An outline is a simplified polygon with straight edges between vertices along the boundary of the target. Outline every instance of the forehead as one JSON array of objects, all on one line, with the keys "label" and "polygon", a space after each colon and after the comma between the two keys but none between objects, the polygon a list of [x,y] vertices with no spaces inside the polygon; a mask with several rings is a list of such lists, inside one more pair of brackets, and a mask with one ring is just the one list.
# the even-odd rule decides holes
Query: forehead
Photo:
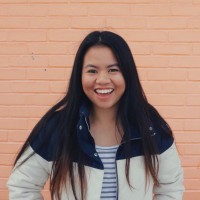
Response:
[{"label": "forehead", "polygon": [[111,48],[110,48],[106,46],[92,46],[94,47],[90,47],[86,53],[83,60],[83,64],[90,62],[100,62],[104,63],[111,62],[116,62],[116,58]]}]

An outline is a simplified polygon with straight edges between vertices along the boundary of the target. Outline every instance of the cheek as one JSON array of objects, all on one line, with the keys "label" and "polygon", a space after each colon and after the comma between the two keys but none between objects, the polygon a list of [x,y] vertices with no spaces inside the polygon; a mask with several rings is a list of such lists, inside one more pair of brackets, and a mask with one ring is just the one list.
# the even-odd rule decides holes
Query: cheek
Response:
[{"label": "cheek", "polygon": [[93,85],[93,80],[90,78],[86,76],[82,76],[82,86],[84,91],[92,87]]},{"label": "cheek", "polygon": [[119,76],[120,77],[116,77],[115,82],[117,86],[118,87],[125,90],[126,85],[125,81],[123,77]]}]

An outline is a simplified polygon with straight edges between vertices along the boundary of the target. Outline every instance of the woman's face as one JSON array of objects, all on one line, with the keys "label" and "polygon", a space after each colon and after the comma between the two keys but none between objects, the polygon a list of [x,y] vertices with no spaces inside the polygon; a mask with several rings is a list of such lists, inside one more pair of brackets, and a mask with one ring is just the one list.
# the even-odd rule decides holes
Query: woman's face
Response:
[{"label": "woman's face", "polygon": [[118,103],[123,94],[125,90],[125,81],[116,59],[112,51],[109,47],[103,46],[95,46],[90,48],[86,53],[83,60],[82,79],[82,84],[84,92],[93,104],[93,108],[99,108],[104,109],[113,108],[117,108]]}]

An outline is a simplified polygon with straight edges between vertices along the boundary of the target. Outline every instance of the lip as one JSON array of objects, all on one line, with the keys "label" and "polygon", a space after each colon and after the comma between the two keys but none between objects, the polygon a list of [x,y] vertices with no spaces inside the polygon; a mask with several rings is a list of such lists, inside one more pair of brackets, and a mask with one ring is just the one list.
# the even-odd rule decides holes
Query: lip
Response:
[{"label": "lip", "polygon": [[114,89],[112,88],[97,88],[93,90],[96,92],[96,90],[112,90],[113,93]]},{"label": "lip", "polygon": [[105,92],[104,94],[96,92],[98,91],[96,90],[111,90],[111,93],[108,94],[110,94],[115,90],[113,88],[99,89],[100,88],[96,89],[93,91],[97,94],[106,96]]},{"label": "lip", "polygon": [[101,94],[96,92],[97,89],[94,90],[97,97],[102,100],[106,100],[110,98],[114,90],[113,88],[98,88],[98,90],[105,90],[112,89],[112,92],[107,94]]}]

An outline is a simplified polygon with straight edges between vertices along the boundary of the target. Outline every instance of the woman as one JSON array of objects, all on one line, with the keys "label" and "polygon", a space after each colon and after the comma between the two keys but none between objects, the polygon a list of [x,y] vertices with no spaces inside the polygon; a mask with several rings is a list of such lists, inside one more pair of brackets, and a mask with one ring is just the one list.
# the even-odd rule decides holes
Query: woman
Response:
[{"label": "woman", "polygon": [[66,96],[46,113],[34,128],[17,157],[15,163],[15,167],[8,181],[8,185],[10,192],[10,199],[42,199],[41,190],[50,175],[51,199],[68,200],[98,200],[102,199],[115,200],[148,200],[152,199],[159,200],[181,200],[183,192],[183,173],[175,145],[172,131],[169,126],[153,106],[148,103],[141,85],[133,58],[130,50],[123,38],[116,34],[108,31],[93,31],[83,40],[77,52]]}]

